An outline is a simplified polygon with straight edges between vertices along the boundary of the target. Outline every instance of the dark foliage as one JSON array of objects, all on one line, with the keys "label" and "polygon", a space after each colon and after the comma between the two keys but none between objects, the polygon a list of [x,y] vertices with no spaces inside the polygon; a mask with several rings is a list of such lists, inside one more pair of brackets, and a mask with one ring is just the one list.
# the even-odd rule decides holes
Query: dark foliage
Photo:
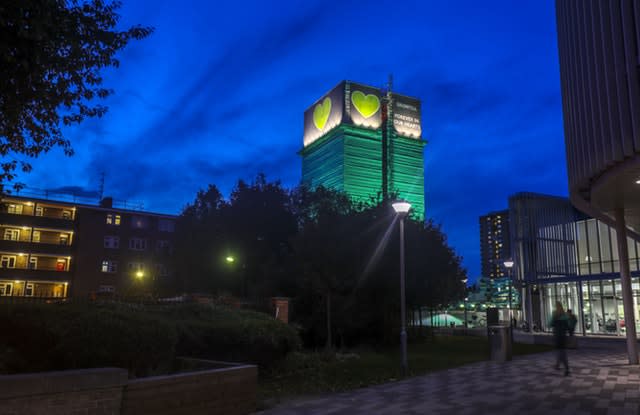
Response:
[{"label": "dark foliage", "polygon": [[136,26],[124,31],[115,30],[119,17],[117,13],[121,3],[98,0],[20,0],[16,1],[3,1],[0,7],[0,155],[1,159],[0,182],[11,181],[15,176],[15,170],[19,165],[24,172],[31,170],[30,163],[18,159],[22,156],[34,158],[54,147],[61,147],[67,156],[73,154],[71,144],[63,135],[61,127],[81,122],[86,118],[103,116],[107,107],[91,104],[92,99],[105,99],[112,91],[102,86],[101,70],[108,67],[117,67],[119,62],[115,55],[133,39],[143,39],[151,33],[151,28]]},{"label": "dark foliage", "polygon": [[260,364],[275,363],[300,346],[300,340],[295,330],[266,314],[202,305],[177,305],[154,307],[129,304],[88,304],[47,305],[20,304],[0,306],[0,323],[9,334],[0,338],[0,373],[19,373],[97,367],[127,367],[131,376],[144,376],[166,372],[173,366],[178,356],[256,363]]},{"label": "dark foliage", "polygon": [[[177,258],[184,273],[179,279],[189,283],[180,289],[255,298],[274,296],[292,297],[292,318],[300,327],[306,346],[348,346],[364,342],[377,344],[395,341],[399,328],[399,262],[398,223],[389,201],[373,201],[368,205],[354,205],[345,194],[320,187],[312,190],[301,186],[288,192],[278,182],[270,183],[260,174],[252,184],[239,182],[229,201],[225,201],[214,185],[199,194],[192,205],[186,207],[179,222],[178,232],[181,236]],[[461,280],[466,277],[466,271],[460,267],[461,260],[447,244],[446,237],[432,221],[420,222],[407,217],[405,226],[407,306],[409,312],[422,307],[435,307],[463,297],[464,289]],[[227,255],[235,256],[235,263],[224,263]]]}]

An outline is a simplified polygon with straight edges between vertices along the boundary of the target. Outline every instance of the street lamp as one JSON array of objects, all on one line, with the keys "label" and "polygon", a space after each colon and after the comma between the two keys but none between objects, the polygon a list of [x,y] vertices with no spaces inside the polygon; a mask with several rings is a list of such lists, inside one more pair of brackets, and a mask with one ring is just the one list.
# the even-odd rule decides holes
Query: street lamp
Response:
[{"label": "street lamp", "polygon": [[392,204],[393,208],[400,220],[400,283],[401,305],[401,331],[400,335],[401,347],[401,372],[402,376],[406,376],[407,372],[407,343],[405,307],[405,262],[404,229],[404,220],[412,206],[409,202],[399,201]]},{"label": "street lamp", "polygon": [[507,269],[509,281],[508,289],[509,289],[508,295],[509,317],[509,325],[511,328],[511,335],[513,339],[513,328],[512,305],[512,273],[511,271],[514,265],[514,261],[510,259],[504,261],[504,265]]},{"label": "street lamp", "polygon": [[467,310],[467,304],[468,298],[466,294],[467,294],[467,287],[466,285],[469,279],[465,278],[460,281],[464,284],[465,291],[464,304],[464,324],[465,330],[468,329]]}]

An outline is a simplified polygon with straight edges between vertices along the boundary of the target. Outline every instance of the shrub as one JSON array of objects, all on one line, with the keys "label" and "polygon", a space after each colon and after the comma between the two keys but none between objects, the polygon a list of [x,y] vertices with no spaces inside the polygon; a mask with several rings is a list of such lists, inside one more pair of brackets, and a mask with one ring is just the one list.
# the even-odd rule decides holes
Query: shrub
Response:
[{"label": "shrub", "polygon": [[301,342],[297,332],[291,327],[265,314],[256,312],[223,308],[204,305],[191,305],[172,309],[171,313],[177,320],[178,343],[176,348],[179,355],[220,360],[253,363],[263,366],[267,366],[285,357],[287,353],[300,349]]},{"label": "shrub", "polygon": [[40,304],[22,304],[0,305],[0,324],[8,335],[0,336],[0,373],[13,373],[112,366],[127,368],[131,376],[144,376],[164,371],[172,367],[176,356],[183,356],[269,365],[284,358],[286,354],[300,347],[300,340],[296,330],[265,314],[197,304],[153,307],[128,304]]},{"label": "shrub", "polygon": [[130,312],[91,305],[81,306],[72,304],[46,305],[20,304],[0,306],[0,324],[11,334],[0,339],[0,350],[4,349],[0,366],[4,372],[11,373],[71,369],[108,366],[127,368],[132,376],[141,376],[150,374],[162,364],[171,364],[175,351],[176,335],[174,326],[152,315],[142,312]]}]

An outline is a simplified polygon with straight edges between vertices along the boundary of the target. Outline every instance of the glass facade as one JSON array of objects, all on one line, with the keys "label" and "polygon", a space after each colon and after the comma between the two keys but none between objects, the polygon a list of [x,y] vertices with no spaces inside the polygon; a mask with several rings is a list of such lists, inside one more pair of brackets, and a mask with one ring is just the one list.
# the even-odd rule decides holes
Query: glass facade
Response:
[{"label": "glass facade", "polygon": [[[543,327],[549,330],[549,321],[556,301],[560,301],[565,308],[573,309],[578,318],[577,333],[594,334],[625,335],[625,317],[621,294],[621,288],[619,279],[605,279],[598,280],[552,283],[541,286],[541,309],[544,320]],[[640,332],[640,285],[639,278],[632,278],[633,301],[635,322],[637,331]],[[582,306],[579,305],[582,299]],[[582,312],[578,313],[581,307]]]},{"label": "glass facade", "polygon": [[[578,318],[577,333],[592,334],[625,335],[625,321],[620,282],[620,266],[616,230],[595,219],[586,217],[572,207],[567,199],[527,193],[510,197],[510,216],[512,223],[512,240],[516,261],[516,283],[526,287],[524,303],[524,319],[533,323],[544,330],[550,330],[549,321],[557,300],[567,309],[571,309]],[[640,250],[637,240],[627,237],[632,284],[634,312],[637,329],[640,333],[640,278],[638,254]]]}]

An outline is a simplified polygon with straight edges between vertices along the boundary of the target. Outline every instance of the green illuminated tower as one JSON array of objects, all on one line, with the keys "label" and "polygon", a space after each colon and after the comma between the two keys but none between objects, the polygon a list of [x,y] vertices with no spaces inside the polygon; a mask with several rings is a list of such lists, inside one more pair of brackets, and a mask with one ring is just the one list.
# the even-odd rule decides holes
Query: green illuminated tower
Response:
[{"label": "green illuminated tower", "polygon": [[394,192],[412,204],[416,218],[421,219],[425,218],[423,148],[425,143],[421,137],[420,100],[348,81],[343,81],[310,107],[304,114],[304,146],[300,153],[302,157],[302,182],[312,187],[321,185],[346,192],[356,201],[368,201],[379,196]]}]

